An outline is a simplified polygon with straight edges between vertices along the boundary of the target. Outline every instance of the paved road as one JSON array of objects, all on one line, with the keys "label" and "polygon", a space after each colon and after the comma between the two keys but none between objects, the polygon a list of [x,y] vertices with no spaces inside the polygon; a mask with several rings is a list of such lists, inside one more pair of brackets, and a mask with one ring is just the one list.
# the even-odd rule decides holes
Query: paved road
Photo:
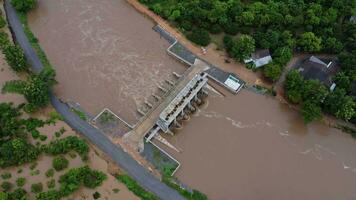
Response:
[{"label": "paved road", "polygon": [[[81,119],[69,109],[67,105],[60,102],[56,96],[51,91],[50,93],[51,102],[53,106],[64,118],[67,123],[75,130],[83,134],[94,144],[107,154],[123,169],[142,186],[164,200],[184,200],[184,198],[176,191],[170,188],[158,180],[118,146],[114,144],[102,133]],[[8,1],[5,1],[5,8],[9,23],[17,42],[23,49],[28,60],[31,65],[34,72],[38,72],[44,68],[35,51],[29,42],[24,32],[23,27],[14,9]]]}]

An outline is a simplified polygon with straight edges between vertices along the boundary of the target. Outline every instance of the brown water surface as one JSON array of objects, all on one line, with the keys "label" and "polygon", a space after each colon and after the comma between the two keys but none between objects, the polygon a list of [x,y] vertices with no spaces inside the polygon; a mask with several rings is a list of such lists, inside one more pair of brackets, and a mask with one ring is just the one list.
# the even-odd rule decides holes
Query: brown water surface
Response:
[{"label": "brown water surface", "polygon": [[162,81],[174,71],[180,73],[184,72],[185,66],[173,59],[165,52],[169,44],[151,29],[155,25],[149,20],[138,13],[123,0],[39,0],[38,7],[29,14],[29,22],[32,30],[39,39],[40,43],[57,72],[57,78],[59,82],[55,89],[56,92],[62,100],[79,102],[86,111],[93,115],[99,113],[103,108],[107,107],[130,123],[135,123],[139,117],[135,109],[157,89],[156,83]]},{"label": "brown water surface", "polygon": [[262,199],[284,200],[349,199],[356,199],[356,141],[348,135],[337,130],[329,128],[319,123],[315,123],[305,126],[297,112],[271,98],[258,95],[244,90],[236,96],[208,98],[208,105],[195,114],[174,137],[167,139],[184,152],[178,153],[168,150],[182,165],[176,175],[182,182],[207,194],[212,200]]}]

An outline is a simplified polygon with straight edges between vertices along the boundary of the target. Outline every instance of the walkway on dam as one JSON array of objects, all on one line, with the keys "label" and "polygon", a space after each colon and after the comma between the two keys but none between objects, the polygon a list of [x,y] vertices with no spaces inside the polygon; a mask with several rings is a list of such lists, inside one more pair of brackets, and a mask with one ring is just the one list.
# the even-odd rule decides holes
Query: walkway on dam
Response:
[{"label": "walkway on dam", "polygon": [[[227,72],[212,64],[200,57],[199,57],[193,53],[189,50],[183,45],[173,36],[167,31],[159,25],[157,25],[153,27],[153,30],[157,32],[163,38],[171,45],[167,50],[168,53],[183,62],[190,66],[194,63],[196,59],[199,59],[204,62],[209,66],[209,69],[205,71],[211,79],[218,83],[219,84],[226,89],[235,94],[240,91],[240,90],[245,84],[246,83],[235,74],[230,72]],[[229,77],[234,77],[234,79],[238,81],[240,85],[239,89],[235,90],[228,86],[225,82]]]},{"label": "walkway on dam", "polygon": [[[71,112],[68,106],[60,101],[51,91],[50,93],[50,98],[53,106],[64,118],[67,123],[75,130],[83,134],[94,144],[113,159],[117,165],[118,165],[124,170],[134,179],[147,190],[157,195],[160,199],[167,200],[185,200],[180,194],[157,179],[131,157],[120,147],[111,142],[104,134],[84,121],[79,118],[75,113]],[[9,25],[17,42],[23,50],[29,63],[31,64],[33,71],[37,73],[43,69],[43,66],[39,58],[29,41],[24,32],[23,27],[14,9],[9,2],[9,0],[5,0],[5,9],[7,16]]]},{"label": "walkway on dam", "polygon": [[175,85],[171,92],[170,90],[167,95],[163,97],[163,101],[154,108],[151,112],[147,113],[145,117],[135,126],[133,130],[132,130],[124,136],[127,141],[135,148],[140,147],[138,148],[143,148],[143,140],[145,136],[154,126],[159,118],[160,115],[164,110],[172,101],[185,86],[197,75],[209,69],[208,65],[198,59],[196,59],[194,64],[189,68],[187,70],[182,76],[179,80],[176,86]]}]

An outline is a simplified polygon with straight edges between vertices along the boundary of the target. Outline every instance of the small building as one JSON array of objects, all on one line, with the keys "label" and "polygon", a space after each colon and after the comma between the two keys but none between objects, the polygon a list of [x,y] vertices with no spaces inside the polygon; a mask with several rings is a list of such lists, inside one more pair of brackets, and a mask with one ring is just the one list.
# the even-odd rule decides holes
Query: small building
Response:
[{"label": "small building", "polygon": [[305,80],[317,80],[324,84],[327,87],[332,91],[335,89],[336,85],[332,80],[332,77],[337,73],[338,69],[334,60],[328,60],[330,61],[322,60],[320,59],[315,56],[311,56],[303,62],[300,66],[298,70]]},{"label": "small building", "polygon": [[356,23],[356,16],[351,16],[349,21],[352,23]]},{"label": "small building", "polygon": [[272,62],[272,58],[268,49],[260,49],[262,50],[258,50],[253,53],[252,53],[250,58],[243,61],[247,64],[248,63],[253,63],[257,69],[258,68],[261,67],[268,64],[268,63]]}]

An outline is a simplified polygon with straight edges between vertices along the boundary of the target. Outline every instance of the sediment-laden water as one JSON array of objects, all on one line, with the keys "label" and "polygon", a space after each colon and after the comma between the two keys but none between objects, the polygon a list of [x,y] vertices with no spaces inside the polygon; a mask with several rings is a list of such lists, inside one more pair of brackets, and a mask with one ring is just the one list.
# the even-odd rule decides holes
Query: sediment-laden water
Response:
[{"label": "sediment-laden water", "polygon": [[298,113],[274,99],[243,90],[238,96],[208,98],[208,105],[194,115],[174,137],[167,137],[172,144],[181,149],[182,153],[168,150],[182,165],[176,175],[182,182],[207,194],[212,200],[261,199],[287,200],[344,199],[356,199],[356,140],[338,130],[329,128],[319,123],[315,123],[305,126]]},{"label": "sediment-laden water", "polygon": [[98,114],[105,106],[133,125],[139,116],[136,111],[137,107],[157,89],[156,83],[161,82],[173,72],[182,73],[187,68],[166,53],[168,43],[151,29],[154,25],[151,21],[138,13],[123,0],[39,0],[37,8],[29,14],[29,22],[32,30],[39,39],[40,43],[57,72],[57,79],[59,83],[55,89],[56,94],[64,101],[72,101],[80,103],[83,108],[92,115]]}]

